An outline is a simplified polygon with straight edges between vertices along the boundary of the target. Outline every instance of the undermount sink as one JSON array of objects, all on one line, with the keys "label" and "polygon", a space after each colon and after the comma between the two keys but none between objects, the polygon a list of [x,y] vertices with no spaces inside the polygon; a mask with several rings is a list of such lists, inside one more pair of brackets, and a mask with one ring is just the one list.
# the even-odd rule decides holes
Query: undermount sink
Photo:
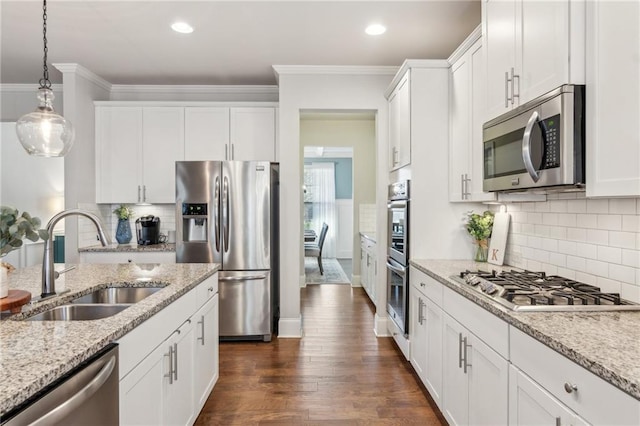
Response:
[{"label": "undermount sink", "polygon": [[131,304],[136,303],[161,290],[164,287],[110,287],[108,288],[100,289],[86,295],[74,299],[71,303],[76,304]]},{"label": "undermount sink", "polygon": [[118,313],[131,306],[131,304],[69,304],[62,305],[28,318],[29,321],[58,321],[95,320],[109,317]]}]

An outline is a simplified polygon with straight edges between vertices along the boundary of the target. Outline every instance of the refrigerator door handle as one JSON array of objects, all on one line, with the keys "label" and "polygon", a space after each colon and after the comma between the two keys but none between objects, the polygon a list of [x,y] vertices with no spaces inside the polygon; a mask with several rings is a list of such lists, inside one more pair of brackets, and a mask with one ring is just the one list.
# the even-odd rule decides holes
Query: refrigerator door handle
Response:
[{"label": "refrigerator door handle", "polygon": [[220,179],[218,175],[215,180],[214,201],[214,220],[215,240],[215,244],[216,252],[220,252],[220,241],[219,218],[220,196]]},{"label": "refrigerator door handle", "polygon": [[228,281],[226,282],[239,281],[260,280],[266,279],[269,276],[265,274],[266,275],[259,275],[243,276],[225,277],[221,277],[217,280],[222,281]]},{"label": "refrigerator door handle", "polygon": [[229,188],[228,179],[225,175],[223,186],[223,238],[224,252],[229,252]]}]

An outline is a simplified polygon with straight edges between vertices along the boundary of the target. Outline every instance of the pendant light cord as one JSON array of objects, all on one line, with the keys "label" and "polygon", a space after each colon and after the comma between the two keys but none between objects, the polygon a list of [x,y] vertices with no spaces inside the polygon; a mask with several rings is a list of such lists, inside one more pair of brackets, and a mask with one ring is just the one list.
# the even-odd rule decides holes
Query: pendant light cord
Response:
[{"label": "pendant light cord", "polygon": [[47,64],[47,55],[48,51],[47,40],[47,4],[46,0],[43,0],[43,38],[44,44],[43,67],[43,77],[39,81],[40,85],[40,89],[51,89],[52,84],[49,79],[49,74]]}]

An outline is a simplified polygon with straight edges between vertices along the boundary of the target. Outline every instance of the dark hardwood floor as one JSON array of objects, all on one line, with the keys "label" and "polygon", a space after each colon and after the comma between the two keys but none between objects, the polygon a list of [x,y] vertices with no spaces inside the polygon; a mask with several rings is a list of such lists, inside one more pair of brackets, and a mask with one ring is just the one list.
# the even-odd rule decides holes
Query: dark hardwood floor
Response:
[{"label": "dark hardwood floor", "polygon": [[220,344],[220,378],[196,422],[197,426],[212,425],[401,425],[407,424],[440,425],[445,423],[410,366],[390,338],[376,338],[373,332],[373,306],[362,289],[343,285],[313,285],[302,289],[301,298],[304,335],[303,339],[276,339],[271,343],[227,342]]}]

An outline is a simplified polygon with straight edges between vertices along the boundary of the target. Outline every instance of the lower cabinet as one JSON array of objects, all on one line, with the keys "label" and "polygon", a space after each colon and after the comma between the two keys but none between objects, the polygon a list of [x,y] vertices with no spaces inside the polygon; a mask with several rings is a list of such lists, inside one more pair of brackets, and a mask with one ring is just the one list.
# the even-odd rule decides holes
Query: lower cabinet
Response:
[{"label": "lower cabinet", "polygon": [[372,301],[376,304],[376,292],[377,270],[377,266],[376,243],[368,238],[361,237],[361,284],[367,294]]},{"label": "lower cabinet", "polygon": [[83,263],[176,263],[176,256],[175,252],[151,252],[140,251],[136,252],[80,252],[80,262]]},{"label": "lower cabinet", "polygon": [[483,424],[500,425],[508,423],[507,413],[508,407],[508,361],[502,357],[450,316],[445,313],[444,318],[444,389],[443,393],[444,405],[443,412],[450,424]]},{"label": "lower cabinet", "polygon": [[[120,374],[120,425],[192,425],[218,379],[218,333],[219,297],[217,293],[217,275],[215,275],[157,314],[126,335],[118,342],[124,357]],[[145,349],[154,345],[163,330],[165,338],[149,352]],[[181,317],[183,322],[174,329],[169,328]]]},{"label": "lower cabinet", "polygon": [[509,374],[509,424],[526,426],[547,425],[589,425],[586,421],[575,414],[570,409],[560,402],[521,371],[512,365]]}]

